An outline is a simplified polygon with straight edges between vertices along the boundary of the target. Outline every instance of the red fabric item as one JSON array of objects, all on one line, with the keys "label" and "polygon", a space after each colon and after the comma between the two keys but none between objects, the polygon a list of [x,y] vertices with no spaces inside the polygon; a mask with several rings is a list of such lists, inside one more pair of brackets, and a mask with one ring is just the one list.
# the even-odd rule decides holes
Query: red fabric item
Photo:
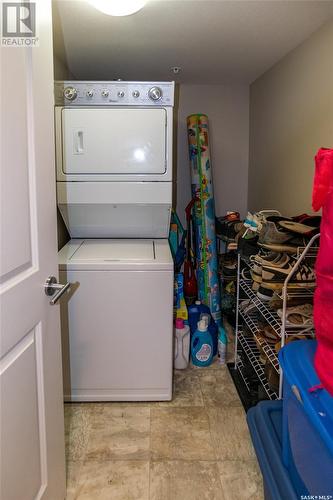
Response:
[{"label": "red fabric item", "polygon": [[318,344],[315,357],[315,368],[322,384],[327,391],[333,396],[333,149],[325,149],[321,148],[318,152],[315,158],[315,171],[312,202],[313,209],[316,211],[322,208],[322,218],[320,230],[320,245],[315,267],[316,271],[316,289],[314,299],[314,322]]}]

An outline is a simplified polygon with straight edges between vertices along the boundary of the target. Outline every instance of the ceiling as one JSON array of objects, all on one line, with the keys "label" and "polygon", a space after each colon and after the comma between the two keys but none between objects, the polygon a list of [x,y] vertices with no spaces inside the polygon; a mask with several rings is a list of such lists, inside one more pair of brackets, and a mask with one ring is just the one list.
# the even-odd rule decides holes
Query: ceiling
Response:
[{"label": "ceiling", "polygon": [[[125,17],[110,17],[96,10],[84,0],[53,0],[53,8],[55,53],[67,66],[76,79],[89,80],[110,80],[120,78],[127,80],[175,80],[184,83],[250,83],[307,38],[323,24],[333,17],[333,0],[260,0],[152,0],[138,13]],[[180,66],[183,70],[175,77],[170,69],[174,66]]]}]

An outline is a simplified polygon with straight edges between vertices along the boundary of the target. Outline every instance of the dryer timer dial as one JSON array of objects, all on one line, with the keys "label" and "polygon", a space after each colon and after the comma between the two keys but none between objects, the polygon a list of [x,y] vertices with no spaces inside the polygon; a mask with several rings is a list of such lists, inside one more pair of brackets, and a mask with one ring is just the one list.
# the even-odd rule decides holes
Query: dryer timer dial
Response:
[{"label": "dryer timer dial", "polygon": [[77,90],[73,87],[66,87],[63,92],[64,96],[67,100],[72,101],[76,99],[77,95]]},{"label": "dryer timer dial", "polygon": [[161,99],[163,94],[161,88],[157,87],[153,87],[149,90],[148,94],[149,98],[154,101],[157,101]]}]

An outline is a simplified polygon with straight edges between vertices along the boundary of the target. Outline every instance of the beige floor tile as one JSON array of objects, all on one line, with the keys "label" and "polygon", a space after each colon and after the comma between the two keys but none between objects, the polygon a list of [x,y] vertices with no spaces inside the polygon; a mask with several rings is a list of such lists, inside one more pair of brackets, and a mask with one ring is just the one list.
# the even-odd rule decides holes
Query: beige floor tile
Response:
[{"label": "beige floor tile", "polygon": [[218,370],[222,367],[221,366],[219,362],[219,358],[217,357],[215,357],[211,365],[210,365],[206,367],[199,367],[195,365],[192,364],[192,362],[190,362],[188,367],[186,371],[191,371],[198,372],[207,371]]},{"label": "beige floor tile", "polygon": [[234,362],[235,354],[235,330],[233,326],[225,319],[224,318],[223,324],[225,331],[227,335],[228,342],[227,349],[227,363],[231,363]]},{"label": "beige floor tile", "polygon": [[65,433],[66,458],[71,461],[79,461],[84,459],[90,431],[90,415],[88,406],[85,404],[64,404]]},{"label": "beige floor tile", "polygon": [[243,461],[228,461],[219,462],[218,465],[224,500],[264,500],[263,484],[260,470],[256,459]]},{"label": "beige floor tile", "polygon": [[167,459],[174,460],[179,459],[202,460],[211,460],[215,459],[214,449],[212,444],[207,413],[204,408],[196,407],[191,408],[163,408],[151,409],[151,448],[152,458],[157,459]]},{"label": "beige floor tile", "polygon": [[227,363],[234,363],[235,357],[235,344],[233,340],[230,342],[228,342],[227,351],[227,360],[226,358]]},{"label": "beige floor tile", "polygon": [[222,500],[222,493],[218,467],[215,462],[195,461],[153,461],[150,466],[150,500]]},{"label": "beige floor tile", "polygon": [[149,459],[150,449],[150,409],[138,407],[119,407],[105,404],[103,412],[91,415],[91,426],[89,440],[85,457],[89,460],[131,459],[140,460]]},{"label": "beige floor tile", "polygon": [[66,495],[66,500],[74,500],[80,475],[80,471],[82,466],[82,461],[66,461],[66,484],[67,488]]},{"label": "beige floor tile", "polygon": [[[155,407],[159,406],[160,401],[110,401],[108,402],[101,402],[91,403],[92,407],[99,411],[103,413],[105,407],[115,407],[122,408],[126,407],[133,408],[148,408]],[[96,410],[92,410],[93,414]]]},{"label": "beige floor tile", "polygon": [[149,500],[149,461],[136,461],[132,460],[126,461],[118,460],[116,461],[86,461],[82,466],[80,472],[80,476],[76,486],[76,490],[71,499],[76,500]]},{"label": "beige floor tile", "polygon": [[244,460],[253,459],[255,456],[246,421],[246,416],[242,407],[231,407],[207,408],[209,419],[212,439],[218,460]]},{"label": "beige floor tile", "polygon": [[226,366],[221,366],[219,370],[213,370],[209,372],[203,372],[200,376],[201,389],[203,396],[205,407],[226,406],[242,406],[236,389]]},{"label": "beige floor tile", "polygon": [[199,377],[197,373],[189,372],[185,370],[177,370],[174,374],[174,386],[173,397],[172,401],[166,402],[160,402],[158,406],[163,407],[189,407],[202,406],[204,405],[201,391],[201,387]]}]

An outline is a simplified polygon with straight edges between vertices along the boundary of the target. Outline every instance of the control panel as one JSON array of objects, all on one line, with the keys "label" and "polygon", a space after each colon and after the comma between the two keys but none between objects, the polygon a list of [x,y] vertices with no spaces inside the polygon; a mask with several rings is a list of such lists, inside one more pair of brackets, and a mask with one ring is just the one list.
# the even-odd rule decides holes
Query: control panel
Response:
[{"label": "control panel", "polygon": [[66,106],[116,106],[174,106],[174,82],[136,82],[114,81],[109,82],[99,81],[55,81],[55,104]]}]

